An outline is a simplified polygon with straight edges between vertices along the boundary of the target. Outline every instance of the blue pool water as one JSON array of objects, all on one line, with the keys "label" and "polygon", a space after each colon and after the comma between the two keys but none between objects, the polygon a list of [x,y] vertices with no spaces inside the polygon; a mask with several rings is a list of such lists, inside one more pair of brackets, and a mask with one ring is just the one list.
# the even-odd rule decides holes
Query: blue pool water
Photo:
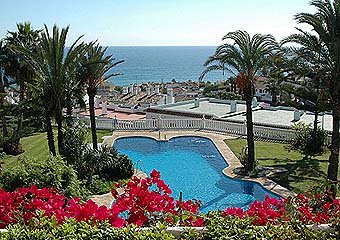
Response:
[{"label": "blue pool water", "polygon": [[279,196],[263,188],[260,184],[248,181],[244,181],[230,178],[224,175],[221,171],[228,165],[211,140],[201,137],[179,137],[173,138],[168,141],[157,141],[153,139],[145,137],[124,137],[116,140],[114,145],[120,153],[128,155],[135,165],[136,168],[148,173],[155,169],[161,172],[161,178],[172,188],[174,197],[178,198],[180,191],[183,191],[183,199],[198,199],[202,201],[201,211],[205,212],[218,209],[224,209],[227,207],[238,207],[247,208],[249,204],[255,200],[264,200],[266,195],[273,197],[279,197]]}]

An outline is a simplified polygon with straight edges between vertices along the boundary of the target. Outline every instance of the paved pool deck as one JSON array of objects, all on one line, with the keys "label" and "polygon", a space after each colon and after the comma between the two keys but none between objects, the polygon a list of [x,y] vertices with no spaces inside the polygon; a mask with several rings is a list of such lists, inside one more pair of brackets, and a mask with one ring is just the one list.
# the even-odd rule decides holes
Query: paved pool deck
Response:
[{"label": "paved pool deck", "polygon": [[[215,145],[228,164],[229,166],[223,169],[223,173],[228,176],[234,178],[256,182],[260,183],[263,187],[271,191],[284,197],[294,196],[296,194],[291,191],[283,187],[271,180],[264,177],[260,177],[256,178],[235,174],[233,170],[242,166],[239,160],[229,147],[224,141],[226,139],[234,139],[235,137],[224,135],[206,132],[198,131],[179,131],[149,131],[127,132],[122,132],[118,131],[114,132],[112,136],[108,136],[104,137],[103,145],[112,146],[115,140],[119,138],[126,137],[131,137],[138,136],[149,137],[159,141],[165,141],[170,139],[174,137],[187,136],[197,136],[209,138]],[[113,200],[111,194],[103,194],[105,195],[94,196],[93,200],[99,204],[109,206]]]}]

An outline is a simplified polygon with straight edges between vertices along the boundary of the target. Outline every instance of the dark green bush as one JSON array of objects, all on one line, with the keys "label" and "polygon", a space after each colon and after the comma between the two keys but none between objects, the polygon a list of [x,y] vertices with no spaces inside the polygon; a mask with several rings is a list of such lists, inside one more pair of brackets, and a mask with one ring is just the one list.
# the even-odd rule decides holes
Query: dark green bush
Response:
[{"label": "dark green bush", "polygon": [[310,126],[303,123],[298,123],[293,126],[293,129],[295,133],[295,137],[290,141],[290,149],[299,151],[303,154],[307,156],[313,156],[321,154],[324,152],[325,144],[325,142],[327,135],[325,131],[319,128],[317,128],[315,132]]},{"label": "dark green bush", "polygon": [[114,158],[107,156],[106,158],[102,158],[101,168],[98,173],[99,175],[100,176],[107,180],[117,180],[130,178],[133,174],[133,164],[131,160],[125,155],[118,155]]},{"label": "dark green bush", "polygon": [[118,155],[116,150],[113,148],[102,146],[98,150],[90,148],[86,149],[83,156],[82,161],[76,164],[77,171],[80,173],[80,177],[83,179],[87,178],[91,184],[91,179],[94,175],[98,175],[99,177],[108,181],[118,180],[123,179],[130,178],[133,174],[133,165],[131,161],[127,156],[123,155]]},{"label": "dark green bush", "polygon": [[[107,189],[107,185],[103,180],[110,182],[113,181],[129,178],[133,175],[133,163],[126,157],[128,156],[119,155],[114,148],[102,146],[97,150],[92,148],[86,143],[87,129],[85,124],[75,120],[70,126],[64,128],[64,157],[68,164],[72,164],[78,173],[78,177],[82,180],[86,180],[86,184],[88,188],[92,189],[91,192],[96,193],[102,192],[104,188]],[[93,179],[97,174],[96,181],[99,185],[98,187],[94,186]],[[96,189],[101,190],[98,192],[92,192]]]},{"label": "dark green bush", "polygon": [[17,162],[13,166],[5,168],[0,175],[0,183],[4,189],[8,191],[12,191],[20,187],[28,187],[35,183],[39,188],[46,187],[52,187],[52,186],[61,191],[67,196],[80,196],[84,195],[84,190],[80,185],[76,173],[72,167],[65,164],[65,162],[59,157],[50,157],[45,160],[40,160],[24,158],[19,158]]},{"label": "dark green bush", "polygon": [[79,121],[71,121],[69,126],[65,126],[63,129],[64,139],[64,143],[63,156],[66,162],[73,165],[78,163],[81,162],[83,155],[84,151],[85,151],[87,146],[86,142],[86,138],[88,134],[88,130],[87,129],[86,124]]}]

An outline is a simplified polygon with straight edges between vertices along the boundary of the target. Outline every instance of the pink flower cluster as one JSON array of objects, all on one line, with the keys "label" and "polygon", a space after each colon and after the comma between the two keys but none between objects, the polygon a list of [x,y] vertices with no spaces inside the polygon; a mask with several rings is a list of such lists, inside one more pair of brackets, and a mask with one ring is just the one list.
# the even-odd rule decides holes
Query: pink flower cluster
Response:
[{"label": "pink flower cluster", "polygon": [[[19,223],[27,223],[42,212],[44,216],[54,216],[60,224],[67,218],[73,218],[79,221],[90,221],[94,222],[107,221],[114,227],[122,227],[131,224],[139,226],[149,226],[161,221],[169,225],[194,226],[204,226],[204,219],[198,214],[200,202],[191,200],[185,201],[175,200],[171,195],[172,191],[160,177],[160,173],[153,170],[149,177],[143,179],[134,177],[125,185],[118,183],[111,193],[115,199],[111,209],[104,206],[99,206],[91,200],[82,203],[79,198],[68,199],[53,188],[45,188],[39,189],[33,185],[28,188],[20,188],[13,192],[8,192],[0,188],[0,229],[10,224]],[[271,198],[267,196],[263,202],[256,201],[249,206],[248,211],[240,208],[229,208],[222,212],[222,216],[250,217],[254,225],[278,224],[282,222],[297,219],[306,224],[315,223],[328,223],[340,220],[340,200],[336,198],[329,192],[323,193],[312,193],[300,194],[296,197],[284,199]],[[118,188],[123,189],[123,193],[118,193]]]},{"label": "pink flower cluster", "polygon": [[31,219],[38,216],[38,211],[43,211],[45,216],[55,216],[59,223],[63,222],[65,218],[74,218],[80,221],[90,220],[93,221],[101,221],[108,220],[113,226],[118,227],[124,226],[125,222],[124,220],[118,217],[118,213],[113,210],[115,209],[109,209],[104,206],[99,206],[91,200],[81,204],[78,198],[68,200],[67,198],[52,188],[45,188],[39,189],[33,184],[30,188],[20,188],[13,192],[7,192],[1,189],[0,190],[0,229],[10,224],[21,222],[27,223]]},{"label": "pink flower cluster", "polygon": [[[187,201],[176,201],[171,195],[172,191],[160,178],[160,173],[153,169],[149,177],[142,179],[135,177],[132,178],[124,188],[124,194],[119,194],[116,189],[122,187],[121,184],[117,184],[115,189],[110,192],[116,200],[112,207],[118,212],[127,214],[127,222],[142,226],[148,225],[158,220],[162,220],[170,224],[176,224],[178,221],[182,224],[188,226],[203,226],[203,219],[197,216],[198,211],[200,206],[198,202],[189,200]],[[181,219],[180,214],[184,214],[188,215],[185,220]]]},{"label": "pink flower cluster", "polygon": [[[113,227],[122,227],[128,224],[134,224],[139,226],[143,226],[162,220],[169,224],[175,224],[179,223],[188,226],[203,226],[203,219],[197,216],[199,207],[199,203],[194,201],[175,201],[171,194],[170,188],[160,178],[160,173],[156,171],[152,171],[151,176],[144,179],[133,177],[124,188],[124,194],[119,195],[116,190],[112,190],[112,194],[116,199],[111,209],[104,206],[99,206],[91,200],[81,203],[79,198],[68,199],[53,188],[45,188],[39,189],[33,185],[28,188],[20,188],[13,192],[7,192],[0,188],[0,228],[3,228],[10,224],[21,222],[28,223],[30,219],[38,216],[38,211],[43,211],[44,216],[54,216],[60,224],[67,218],[74,218],[78,221],[109,221]],[[116,187],[122,187],[118,183]],[[182,218],[183,214],[187,217]]]},{"label": "pink flower cluster", "polygon": [[267,223],[276,224],[296,218],[305,224],[319,223],[328,223],[332,219],[340,219],[340,200],[332,197],[332,194],[324,193],[325,194],[316,193],[318,194],[305,193],[293,198],[281,199],[280,200],[266,196],[265,201],[263,202],[256,201],[250,205],[248,210],[244,210],[240,208],[228,208],[221,214],[224,216],[236,216],[240,218],[251,217],[254,225],[266,225]]}]

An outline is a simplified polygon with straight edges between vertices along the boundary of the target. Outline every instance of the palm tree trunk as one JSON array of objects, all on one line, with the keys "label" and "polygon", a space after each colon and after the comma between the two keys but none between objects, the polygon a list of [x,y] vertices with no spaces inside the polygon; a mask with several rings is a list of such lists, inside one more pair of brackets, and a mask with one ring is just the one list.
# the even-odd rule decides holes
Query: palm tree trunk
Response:
[{"label": "palm tree trunk", "polygon": [[314,118],[313,127],[314,137],[316,137],[316,134],[318,126],[318,118],[319,114],[318,110],[315,110],[314,114]]},{"label": "palm tree trunk", "polygon": [[332,181],[337,181],[338,177],[338,169],[339,159],[340,139],[339,129],[340,123],[339,125],[340,115],[340,103],[334,103],[333,112],[332,114],[333,118],[333,122],[332,139],[330,148],[331,152],[330,156],[329,157],[329,163],[327,175],[327,178]]},{"label": "palm tree trunk", "polygon": [[56,150],[54,142],[54,137],[53,130],[52,126],[51,119],[49,111],[46,110],[45,112],[46,116],[45,115],[46,120],[47,136],[49,151],[53,156],[56,156]]},{"label": "palm tree trunk", "polygon": [[5,87],[3,81],[3,74],[0,70],[1,77],[0,82],[0,103],[1,115],[2,129],[2,133],[3,137],[7,137],[8,135],[8,133],[6,121],[5,115],[6,116],[5,112],[4,99],[6,93],[5,91]]},{"label": "palm tree trunk", "polygon": [[91,127],[92,137],[93,149],[98,149],[97,137],[96,130],[95,114],[94,101],[95,95],[93,94],[89,94],[88,92],[89,100],[89,105],[90,119]]},{"label": "palm tree trunk", "polygon": [[62,109],[57,109],[56,114],[56,120],[58,132],[58,145],[59,153],[62,157],[64,152],[63,150],[64,142],[64,140],[62,126],[63,118],[62,113]]},{"label": "palm tree trunk", "polygon": [[252,114],[252,100],[251,95],[247,96],[246,97],[246,119],[247,135],[248,155],[248,169],[246,170],[250,171],[254,170],[255,166],[255,156],[254,137],[253,127]]}]

